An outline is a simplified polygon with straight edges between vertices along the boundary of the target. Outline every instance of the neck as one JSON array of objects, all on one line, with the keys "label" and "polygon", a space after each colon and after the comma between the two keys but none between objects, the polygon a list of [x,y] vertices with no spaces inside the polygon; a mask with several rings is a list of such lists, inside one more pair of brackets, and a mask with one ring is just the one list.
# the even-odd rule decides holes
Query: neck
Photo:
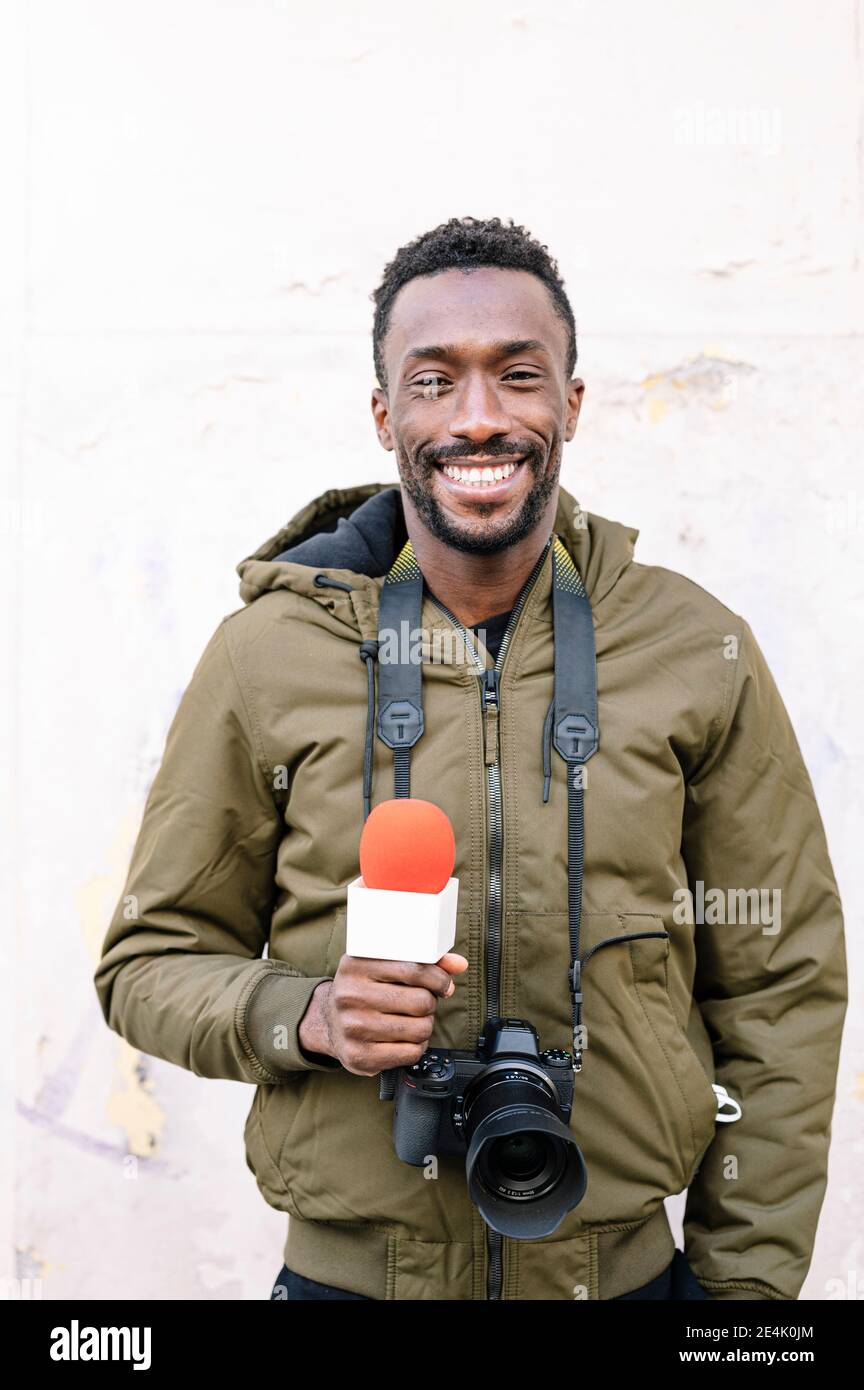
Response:
[{"label": "neck", "polygon": [[419,518],[404,489],[402,495],[406,528],[426,584],[433,594],[464,626],[469,627],[484,619],[512,609],[551,533],[557,506],[557,488],[541,522],[511,547],[491,555],[475,554],[455,549],[431,533]]}]

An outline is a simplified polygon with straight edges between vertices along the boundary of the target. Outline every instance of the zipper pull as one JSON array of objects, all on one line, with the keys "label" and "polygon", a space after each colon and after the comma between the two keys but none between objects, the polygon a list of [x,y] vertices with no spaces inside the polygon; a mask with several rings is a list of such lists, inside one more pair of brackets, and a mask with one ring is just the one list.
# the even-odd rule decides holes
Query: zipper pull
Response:
[{"label": "zipper pull", "polygon": [[499,673],[496,667],[485,669],[483,677],[484,730],[485,766],[497,764],[499,758]]}]

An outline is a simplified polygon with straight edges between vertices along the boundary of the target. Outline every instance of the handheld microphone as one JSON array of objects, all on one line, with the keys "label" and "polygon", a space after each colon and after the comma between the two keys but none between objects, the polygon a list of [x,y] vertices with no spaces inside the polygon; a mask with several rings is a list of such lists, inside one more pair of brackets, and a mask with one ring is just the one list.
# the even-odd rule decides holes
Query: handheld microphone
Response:
[{"label": "handheld microphone", "polygon": [[435,963],[455,945],[458,880],[452,876],[455,859],[455,838],[449,819],[437,805],[418,798],[397,798],[380,803],[367,817],[360,840],[360,876],[347,885],[346,952],[361,957]]}]

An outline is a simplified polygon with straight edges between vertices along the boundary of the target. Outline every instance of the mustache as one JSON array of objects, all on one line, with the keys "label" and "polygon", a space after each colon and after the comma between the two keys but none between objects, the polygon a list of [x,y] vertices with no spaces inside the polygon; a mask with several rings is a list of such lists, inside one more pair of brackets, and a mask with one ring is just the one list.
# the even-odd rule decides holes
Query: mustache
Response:
[{"label": "mustache", "polygon": [[441,464],[479,455],[485,458],[495,458],[522,457],[527,462],[536,459],[540,451],[536,445],[520,444],[507,445],[490,442],[479,446],[466,441],[465,443],[431,451],[422,449],[418,456],[420,463],[432,465]]}]

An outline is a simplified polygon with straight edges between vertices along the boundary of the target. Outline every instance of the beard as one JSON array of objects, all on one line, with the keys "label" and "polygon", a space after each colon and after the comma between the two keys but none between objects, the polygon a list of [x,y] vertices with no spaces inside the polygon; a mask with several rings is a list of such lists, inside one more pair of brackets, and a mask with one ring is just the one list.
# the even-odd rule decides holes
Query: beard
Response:
[{"label": "beard", "polygon": [[[478,555],[492,555],[511,547],[541,523],[558,482],[562,450],[560,435],[555,437],[549,457],[549,465],[545,467],[543,453],[537,446],[515,447],[504,450],[489,444],[479,446],[467,444],[445,451],[420,450],[413,464],[397,442],[395,449],[400,480],[420,519],[432,535],[455,550]],[[495,509],[492,504],[483,505],[482,496],[477,499],[478,521],[455,521],[441,506],[433,494],[431,484],[437,461],[441,463],[454,462],[479,452],[485,456],[506,459],[513,455],[523,454],[524,465],[533,475],[532,485],[515,512],[498,521],[493,519]]]}]

